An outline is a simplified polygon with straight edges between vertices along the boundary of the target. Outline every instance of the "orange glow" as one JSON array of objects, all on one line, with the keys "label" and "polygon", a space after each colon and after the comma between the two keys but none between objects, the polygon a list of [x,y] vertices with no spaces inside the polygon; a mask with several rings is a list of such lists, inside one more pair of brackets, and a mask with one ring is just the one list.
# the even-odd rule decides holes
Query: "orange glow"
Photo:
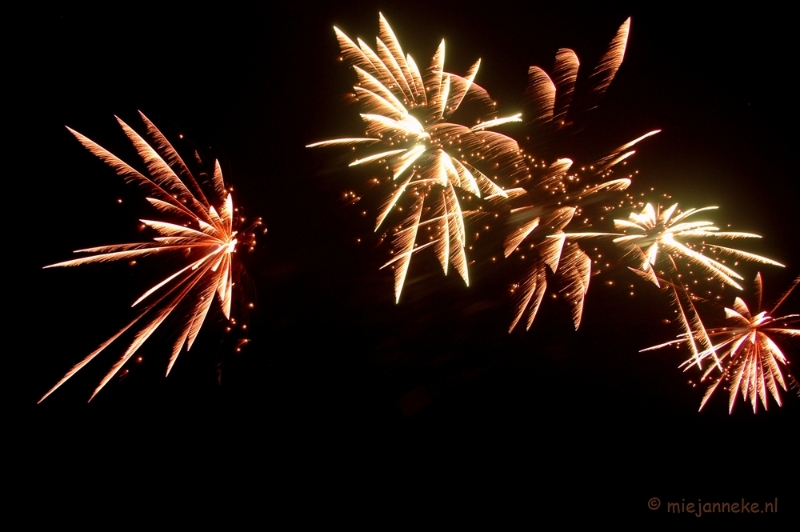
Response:
[{"label": "orange glow", "polygon": [[[781,407],[779,388],[788,391],[781,367],[789,366],[788,359],[771,337],[775,335],[793,337],[800,337],[800,329],[786,327],[800,321],[800,314],[791,314],[779,317],[772,316],[800,282],[799,276],[770,311],[761,311],[762,281],[760,272],[754,280],[754,294],[756,302],[756,313],[752,314],[744,301],[737,296],[731,308],[725,308],[726,326],[708,329],[709,347],[681,365],[689,369],[697,359],[701,361],[712,357],[717,363],[711,365],[704,371],[701,382],[711,377],[715,380],[707,390],[701,402],[700,409],[704,407],[715,391],[721,386],[728,389],[729,397],[728,403],[729,413],[733,410],[737,396],[741,395],[744,400],[750,402],[755,414],[759,401],[767,409],[767,391]],[[652,347],[645,350],[657,349],[662,347],[692,342],[690,335],[683,334],[679,339]],[[711,376],[715,371],[719,371],[715,378]]]},{"label": "orange glow", "polygon": [[[525,242],[535,249],[532,266],[520,287],[509,332],[513,331],[525,315],[526,330],[531,327],[548,287],[547,270],[553,273],[552,278],[559,293],[569,306],[575,328],[579,327],[592,270],[592,259],[571,240],[605,235],[605,233],[565,233],[567,226],[582,215],[583,206],[596,201],[604,195],[625,190],[631,183],[629,178],[608,179],[616,165],[621,164],[635,153],[629,148],[660,131],[656,130],[624,144],[591,164],[579,166],[581,172],[590,171],[590,175],[576,175],[577,167],[571,158],[562,157],[549,164],[526,155],[525,177],[518,181],[521,192],[516,194],[527,200],[527,205],[511,209],[511,215],[518,228],[506,238],[504,252],[507,258]],[[536,65],[529,68],[526,95],[526,122],[531,124],[532,131],[555,131],[567,127],[580,63],[575,52],[569,49],[561,49],[557,52],[553,78]],[[629,18],[621,26],[602,59],[590,77],[591,97],[596,100],[604,93],[614,78],[623,58],[630,26]],[[583,180],[594,179],[595,183],[579,184]],[[584,226],[590,222],[583,218]]]},{"label": "orange glow", "polygon": [[[132,306],[142,308],[134,319],[75,366],[41,398],[40,403],[129,329],[138,328],[132,342],[96,388],[90,399],[94,397],[137,351],[156,329],[177,310],[182,313],[178,335],[174,342],[166,373],[170,372],[183,346],[188,351],[197,337],[216,295],[225,318],[230,318],[233,284],[234,254],[238,240],[234,220],[237,226],[241,219],[233,216],[234,209],[231,195],[225,188],[221,168],[217,161],[213,165],[211,190],[204,192],[180,156],[162,134],[144,115],[140,113],[146,127],[148,142],[121,120],[117,120],[139,154],[148,170],[146,176],[80,133],[69,130],[83,146],[114,169],[126,182],[136,184],[148,194],[147,199],[156,211],[174,221],[141,220],[144,225],[156,234],[152,241],[95,247],[76,251],[92,255],[44,267],[68,267],[135,259],[156,254],[173,254],[184,261],[183,265],[145,292]],[[253,229],[261,224],[260,219],[243,233],[250,244],[254,243]]]}]

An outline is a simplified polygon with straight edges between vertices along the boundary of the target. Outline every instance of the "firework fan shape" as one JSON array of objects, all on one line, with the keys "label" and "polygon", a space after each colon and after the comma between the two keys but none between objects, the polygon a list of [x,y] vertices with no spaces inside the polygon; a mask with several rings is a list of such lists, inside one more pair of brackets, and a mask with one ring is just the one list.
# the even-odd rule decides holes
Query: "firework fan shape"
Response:
[{"label": "firework fan shape", "polygon": [[506,192],[477,167],[497,169],[518,167],[521,160],[517,144],[512,138],[485,130],[509,122],[520,122],[520,115],[479,121],[470,127],[450,122],[451,117],[467,99],[486,110],[489,116],[495,115],[495,105],[485,90],[473,83],[481,61],[476,62],[463,77],[444,71],[445,43],[441,42],[427,70],[421,72],[411,55],[405,55],[387,20],[380,14],[378,39],[375,52],[360,39],[355,43],[338,28],[334,28],[344,61],[352,66],[358,78],[353,95],[360,103],[367,136],[360,138],[342,138],[314,143],[307,147],[340,146],[364,147],[364,154],[349,165],[355,166],[373,163],[389,171],[390,176],[383,176],[395,186],[378,213],[375,231],[379,230],[395,208],[410,212],[394,229],[392,258],[384,267],[391,266],[395,273],[395,298],[399,301],[412,254],[432,245],[445,274],[450,263],[468,285],[469,281],[465,248],[466,244],[465,213],[461,203],[465,193],[480,198],[507,197]]},{"label": "firework fan shape", "polygon": [[[707,333],[712,345],[700,353],[700,360],[713,357],[715,362],[706,369],[701,380],[706,381],[714,371],[721,371],[706,392],[699,407],[701,411],[713,394],[721,385],[729,390],[729,412],[733,411],[737,396],[741,393],[743,400],[751,402],[755,414],[759,400],[764,408],[768,408],[768,391],[778,405],[782,405],[778,388],[788,391],[781,367],[786,367],[790,362],[772,338],[773,335],[795,337],[800,336],[800,329],[788,327],[800,321],[800,314],[791,314],[778,317],[772,316],[800,282],[799,276],[770,311],[761,311],[762,281],[760,272],[754,280],[754,291],[756,310],[753,314],[744,301],[737,296],[731,308],[725,308],[726,326],[708,329]],[[658,349],[667,346],[687,343],[691,340],[685,334],[679,339],[649,348],[643,351]],[[694,357],[683,364],[688,369],[695,361]],[[792,375],[787,377],[794,380]]]},{"label": "firework fan shape", "polygon": [[[110,166],[127,182],[139,186],[147,195],[147,201],[168,220],[140,220],[144,225],[156,234],[153,241],[102,246],[75,251],[91,255],[44,267],[68,267],[135,259],[157,254],[182,258],[182,265],[144,293],[132,306],[141,308],[135,318],[76,365],[41,398],[40,403],[130,329],[138,330],[130,344],[93,392],[90,401],[135,354],[143,344],[170,316],[180,314],[180,324],[166,371],[168,375],[184,346],[188,352],[194,342],[214,301],[218,300],[225,318],[235,323],[230,317],[234,285],[234,273],[239,266],[234,254],[242,244],[252,249],[255,244],[254,228],[262,224],[259,218],[246,230],[239,229],[245,218],[238,215],[230,193],[225,187],[220,165],[216,160],[207,196],[184,161],[163,135],[141,112],[150,143],[121,120],[117,120],[147,167],[147,175],[141,173],[90,139],[68,128],[83,146]],[[199,155],[195,153],[198,165],[203,165]]]},{"label": "firework fan shape", "polygon": [[[506,259],[517,251],[533,256],[533,264],[523,280],[515,284],[513,288],[517,301],[509,333],[526,317],[526,330],[531,327],[548,287],[548,275],[559,289],[559,293],[569,306],[575,329],[579,326],[592,271],[592,260],[572,239],[578,236],[565,233],[566,226],[578,219],[588,223],[584,210],[591,204],[604,204],[614,193],[627,189],[631,182],[629,177],[613,178],[614,168],[635,153],[631,148],[640,141],[655,134],[658,130],[650,132],[613,150],[593,163],[577,168],[572,159],[552,155],[580,115],[594,107],[612,82],[623,60],[630,28],[629,18],[620,27],[605,53],[589,77],[585,92],[576,95],[580,63],[575,52],[569,49],[558,49],[552,78],[538,66],[529,67],[525,109],[527,129],[525,162],[526,174],[514,182],[516,187],[508,192],[512,199],[511,220],[517,227],[506,239],[504,249]],[[600,233],[581,233],[583,237],[600,235]]]}]

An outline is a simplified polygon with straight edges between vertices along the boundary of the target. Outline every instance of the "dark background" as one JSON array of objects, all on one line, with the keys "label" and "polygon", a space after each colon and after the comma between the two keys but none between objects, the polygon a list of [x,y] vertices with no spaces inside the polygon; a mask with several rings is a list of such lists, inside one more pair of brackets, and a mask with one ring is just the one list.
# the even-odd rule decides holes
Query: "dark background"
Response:
[{"label": "dark background", "polygon": [[[764,3],[748,11],[699,12],[690,5],[649,6],[610,2],[492,3],[479,7],[443,2],[361,2],[341,7],[298,1],[276,8],[246,8],[235,3],[167,10],[136,6],[95,11],[70,5],[28,14],[30,46],[11,60],[23,119],[13,135],[25,165],[15,171],[13,199],[28,207],[10,226],[33,219],[31,231],[23,230],[24,280],[9,337],[25,341],[5,353],[12,360],[14,460],[26,465],[18,493],[48,506],[80,496],[68,518],[90,519],[100,510],[155,520],[165,508],[182,517],[264,515],[264,521],[291,514],[300,519],[363,518],[366,507],[386,507],[381,523],[429,507],[445,520],[482,515],[540,523],[557,514],[569,526],[580,516],[624,522],[772,522],[775,516],[675,516],[645,508],[651,496],[666,501],[780,501],[779,513],[797,514],[798,500],[782,479],[796,477],[797,393],[781,393],[786,405],[754,413],[741,399],[730,416],[722,392],[698,414],[701,393],[677,367],[686,352],[638,350],[675,337],[665,296],[637,281],[636,298],[593,281],[580,331],[573,331],[566,310],[546,303],[530,332],[506,333],[512,312],[507,287],[519,279],[508,265],[475,264],[469,289],[424,254],[413,260],[401,304],[394,305],[391,273],[379,270],[389,251],[372,240],[372,219],[339,199],[345,190],[359,189],[335,150],[306,150],[308,142],[362,133],[356,108],[343,102],[354,76],[338,59],[332,26],[374,43],[379,9],[388,18],[406,52],[425,66],[442,37],[447,40],[446,70],[462,74],[479,56],[483,61],[477,79],[507,115],[521,110],[528,65],[550,69],[558,47],[574,48],[586,68],[593,66],[624,19],[633,16],[624,65],[576,144],[576,160],[589,160],[655,127],[664,131],[640,145],[630,164],[641,171],[632,190],[667,192],[684,207],[721,206],[710,218],[765,237],[739,246],[785,263],[788,268],[763,267],[766,302],[774,301],[800,271],[795,164],[794,43],[788,17]],[[85,401],[114,359],[113,351],[89,365],[40,406],[34,404],[66,371],[129,320],[128,305],[148,287],[148,274],[120,265],[40,270],[82,247],[137,240],[142,204],[136,192],[78,144],[63,126],[74,128],[134,165],[137,157],[112,118],[116,115],[137,128],[140,109],[172,140],[179,133],[219,160],[246,214],[263,217],[268,231],[245,261],[257,298],[248,348],[234,356],[219,314],[211,314],[192,352],[182,354],[169,378],[164,380],[169,338],[156,336],[141,349],[146,361],[123,380],[114,379],[88,406]],[[797,360],[798,346],[783,343],[790,358]],[[749,288],[755,266],[742,267]],[[374,213],[380,197],[363,200]],[[782,310],[798,312],[796,296]],[[11,241],[7,259],[18,253]]]}]

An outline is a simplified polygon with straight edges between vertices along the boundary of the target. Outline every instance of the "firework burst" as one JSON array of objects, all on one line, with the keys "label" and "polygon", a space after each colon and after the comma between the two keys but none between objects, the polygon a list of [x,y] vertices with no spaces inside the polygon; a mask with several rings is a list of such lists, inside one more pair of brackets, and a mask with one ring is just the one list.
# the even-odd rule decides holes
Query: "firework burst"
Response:
[{"label": "firework burst", "polygon": [[[385,265],[394,268],[396,300],[400,297],[412,254],[427,247],[432,246],[445,274],[451,264],[468,285],[469,281],[463,201],[467,195],[479,198],[507,197],[507,193],[479,168],[496,170],[518,167],[521,160],[517,143],[509,137],[486,130],[505,123],[521,121],[520,116],[496,118],[495,104],[484,89],[473,83],[481,61],[476,62],[463,77],[444,71],[445,43],[441,42],[427,70],[421,71],[411,56],[404,54],[394,32],[381,14],[375,52],[359,38],[356,43],[335,27],[343,59],[354,69],[358,78],[353,95],[360,103],[367,136],[359,138],[342,138],[314,143],[307,147],[339,146],[364,147],[364,153],[349,165],[379,164],[387,172],[374,179],[379,182],[391,183],[392,191],[379,211],[375,231],[379,230],[395,208],[408,214],[393,230],[393,258]],[[451,117],[467,99],[484,110],[489,119],[467,126],[451,122]]]},{"label": "firework burst", "polygon": [[[75,251],[91,255],[44,267],[69,267],[136,259],[152,255],[179,257],[182,265],[144,293],[132,306],[141,308],[135,318],[76,365],[41,398],[41,402],[130,329],[138,329],[132,342],[93,392],[90,401],[136,353],[147,339],[171,316],[180,314],[180,324],[166,371],[170,372],[184,346],[188,352],[194,342],[216,297],[226,318],[235,323],[230,317],[235,275],[238,265],[234,253],[243,246],[252,249],[255,244],[255,228],[262,224],[257,218],[249,228],[241,228],[245,220],[234,206],[230,192],[225,186],[220,164],[215,162],[206,194],[181,157],[163,135],[141,112],[150,143],[121,120],[117,119],[124,132],[133,144],[147,169],[147,175],[141,173],[93,141],[73,130],[69,130],[83,146],[110,166],[127,182],[135,184],[145,192],[147,201],[167,220],[141,220],[142,224],[156,234],[152,241],[95,247]],[[195,152],[196,162],[202,167],[200,156]]]},{"label": "firework burst", "polygon": [[[745,251],[710,243],[715,239],[749,239],[762,237],[753,233],[719,231],[712,221],[690,221],[689,219],[700,212],[718,209],[714,206],[680,212],[677,203],[665,209],[659,204],[646,203],[641,211],[631,213],[627,220],[614,219],[614,228],[622,233],[579,233],[566,235],[573,238],[608,238],[625,253],[625,257],[632,257],[637,266],[629,269],[644,279],[667,290],[678,313],[678,319],[696,364],[701,367],[701,360],[707,356],[713,357],[717,366],[721,368],[714,351],[712,341],[695,306],[696,295],[688,288],[683,274],[695,275],[695,271],[706,275],[705,281],[717,281],[738,289],[742,288],[735,279],[741,280],[742,276],[726,265],[724,257],[779,266],[783,265],[771,259]],[[715,254],[716,259],[703,253]]]},{"label": "firework burst", "polygon": [[710,221],[688,221],[687,219],[700,212],[718,209],[713,206],[679,212],[677,203],[665,209],[660,205],[654,206],[649,202],[640,213],[632,212],[627,220],[614,220],[615,228],[626,233],[613,239],[613,242],[626,248],[639,257],[640,265],[636,272],[659,287],[659,281],[654,268],[660,257],[667,256],[669,264],[668,272],[676,272],[676,262],[682,258],[711,277],[738,289],[742,288],[734,279],[743,279],[740,275],[720,261],[709,257],[691,248],[689,244],[680,240],[701,240],[702,246],[711,252],[735,258],[783,267],[780,263],[762,256],[736,249],[707,243],[708,239],[725,239],[762,238],[757,234],[738,232],[723,232]]},{"label": "firework burst", "polygon": [[[754,280],[755,312],[751,312],[743,300],[737,296],[731,308],[725,308],[726,326],[706,329],[711,345],[699,354],[699,360],[713,357],[715,361],[704,372],[701,381],[711,378],[715,379],[706,391],[699,409],[704,407],[715,391],[722,385],[729,390],[729,412],[733,411],[737,396],[741,394],[743,400],[749,401],[756,412],[759,399],[764,408],[768,408],[768,391],[778,405],[782,405],[778,388],[788,391],[781,367],[789,366],[789,360],[771,337],[775,335],[793,337],[800,336],[800,329],[789,327],[800,322],[800,314],[790,314],[779,317],[772,316],[800,282],[799,276],[770,311],[761,311],[762,281],[760,272]],[[644,351],[691,342],[689,335],[683,334],[679,339],[649,348]],[[693,364],[697,357],[693,357],[682,364],[688,368]],[[720,370],[719,375],[714,378],[711,373]],[[787,378],[795,379],[790,373]]]},{"label": "firework burst", "polygon": [[524,154],[526,173],[514,181],[515,188],[508,192],[512,196],[511,221],[517,228],[506,238],[504,250],[505,258],[516,252],[531,255],[533,264],[522,281],[515,284],[514,291],[517,301],[509,332],[526,316],[526,330],[531,327],[548,287],[548,275],[559,289],[559,294],[570,308],[574,327],[579,327],[585,298],[592,272],[592,260],[573,240],[579,237],[598,236],[602,233],[567,234],[565,230],[574,220],[590,226],[586,210],[590,205],[605,203],[612,194],[627,189],[631,182],[630,176],[615,177],[615,168],[634,154],[633,145],[659,132],[653,131],[622,145],[590,164],[575,165],[573,159],[557,156],[554,152],[564,147],[576,121],[584,113],[594,108],[613,80],[623,60],[630,27],[630,18],[620,27],[602,58],[589,77],[586,91],[576,94],[580,63],[575,52],[567,48],[557,51],[552,78],[538,66],[529,67],[526,95],[526,122],[529,131]]}]

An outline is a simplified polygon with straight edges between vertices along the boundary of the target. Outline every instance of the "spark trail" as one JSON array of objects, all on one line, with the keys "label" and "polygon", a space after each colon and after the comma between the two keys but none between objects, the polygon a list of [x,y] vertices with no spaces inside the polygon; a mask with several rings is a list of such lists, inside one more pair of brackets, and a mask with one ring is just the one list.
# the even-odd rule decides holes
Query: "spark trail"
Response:
[{"label": "spark trail", "polygon": [[[118,122],[138,153],[147,169],[147,173],[141,173],[87,137],[68,128],[83,146],[110,166],[128,183],[136,184],[147,196],[147,200],[161,216],[160,220],[142,219],[142,223],[155,234],[152,241],[101,246],[75,251],[89,256],[49,265],[44,268],[81,266],[90,264],[134,260],[153,255],[171,256],[180,262],[178,267],[172,267],[162,280],[143,293],[131,306],[140,309],[135,318],[76,365],[41,398],[40,403],[128,331],[136,331],[128,347],[95,389],[90,400],[108,383],[139,350],[146,340],[171,316],[178,317],[178,327],[166,371],[168,376],[184,346],[187,352],[193,344],[215,300],[219,302],[222,313],[232,324],[231,309],[237,267],[236,253],[243,245],[252,249],[255,244],[255,228],[262,224],[258,218],[247,228],[241,228],[245,220],[234,206],[230,192],[225,186],[220,165],[215,160],[209,184],[205,192],[181,157],[165,137],[141,112],[149,142],[119,118]],[[195,153],[196,162],[202,166],[199,154]]]}]

